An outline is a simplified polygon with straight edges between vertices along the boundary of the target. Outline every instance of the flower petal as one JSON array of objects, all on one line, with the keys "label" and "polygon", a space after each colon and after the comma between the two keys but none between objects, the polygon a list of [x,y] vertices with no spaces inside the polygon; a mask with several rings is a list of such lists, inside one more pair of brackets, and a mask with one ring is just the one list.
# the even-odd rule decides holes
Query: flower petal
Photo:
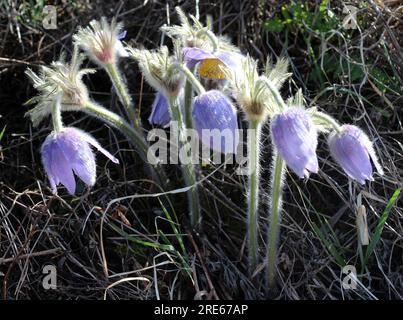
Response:
[{"label": "flower petal", "polygon": [[194,47],[186,47],[182,50],[184,57],[184,59],[187,64],[188,67],[190,68],[194,67],[197,63],[204,60],[205,59],[213,59],[215,58],[214,54],[200,48]]},{"label": "flower petal", "polygon": [[115,50],[118,56],[123,57],[129,57],[129,53],[128,53],[120,40],[117,40],[115,43]]},{"label": "flower petal", "polygon": [[78,131],[82,139],[89,143],[93,146],[99,151],[107,157],[113,162],[118,164],[119,162],[120,161],[116,158],[99,144],[91,135],[85,132],[75,128],[74,129]]},{"label": "flower petal", "polygon": [[272,122],[272,133],[274,142],[280,154],[284,159],[287,165],[301,178],[307,175],[307,169],[311,172],[317,173],[318,169],[318,163],[316,154],[317,140],[317,133],[311,120],[304,110],[298,107],[294,107],[288,109],[284,112],[276,116]]},{"label": "flower petal", "polygon": [[52,192],[57,195],[57,191],[58,177],[53,174],[51,165],[52,161],[52,148],[53,144],[55,144],[54,138],[54,134],[50,134],[45,140],[45,141],[42,146],[41,151],[41,155],[42,163],[48,178],[51,188]]},{"label": "flower petal", "polygon": [[366,179],[373,180],[372,175],[372,167],[366,147],[364,146],[362,138],[364,133],[357,127],[349,125],[343,125],[341,134],[332,133],[328,142],[331,154],[347,174],[351,178],[358,181],[360,184],[364,184]]},{"label": "flower petal", "polygon": [[361,143],[363,144],[367,151],[377,171],[380,175],[383,175],[384,173],[382,166],[380,164],[377,156],[372,143],[369,139],[369,138],[366,134],[362,134],[361,139]]},{"label": "flower petal", "polygon": [[240,70],[242,66],[243,61],[245,58],[245,56],[238,52],[224,51],[219,51],[216,55],[216,57],[222,61],[225,65],[235,71]]},{"label": "flower petal", "polygon": [[164,127],[168,126],[171,120],[169,109],[168,102],[164,95],[162,93],[158,92],[155,97],[154,101],[152,105],[152,110],[148,120],[150,124],[157,125]]},{"label": "flower petal", "polygon": [[226,96],[219,91],[215,90],[211,90],[195,98],[192,115],[195,127],[202,142],[204,144],[208,146],[212,149],[224,153],[236,153],[237,147],[239,142],[237,117],[235,108]]},{"label": "flower petal", "polygon": [[51,151],[52,155],[51,169],[53,173],[57,178],[58,181],[65,186],[70,194],[74,196],[76,184],[71,165],[66,158],[57,140],[56,139],[56,143],[52,147]]},{"label": "flower petal", "polygon": [[90,153],[89,154],[87,150],[85,153],[87,154],[88,158],[84,158],[79,160],[81,161],[76,161],[72,167],[75,173],[85,184],[89,186],[93,186],[95,184],[96,178],[96,166],[95,159],[94,155],[90,149]]},{"label": "flower petal", "polygon": [[124,30],[118,34],[117,37],[118,40],[123,40],[126,36],[127,34],[127,30]]}]

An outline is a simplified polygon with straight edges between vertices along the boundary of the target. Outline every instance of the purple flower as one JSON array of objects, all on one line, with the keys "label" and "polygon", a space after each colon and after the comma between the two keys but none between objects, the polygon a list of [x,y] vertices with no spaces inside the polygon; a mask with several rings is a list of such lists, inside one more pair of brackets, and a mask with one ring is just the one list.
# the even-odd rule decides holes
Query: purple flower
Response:
[{"label": "purple flower", "polygon": [[116,164],[120,162],[100,145],[92,136],[76,128],[69,127],[63,129],[59,133],[53,132],[46,138],[41,150],[42,156],[42,162],[48,177],[53,194],[57,194],[57,190],[56,186],[60,183],[66,187],[69,193],[73,195],[75,192],[76,184],[73,172],[84,182],[90,186],[94,185],[96,178],[96,171],[95,156],[91,149],[90,144],[96,148]]},{"label": "purple flower", "polygon": [[230,101],[224,94],[217,90],[210,90],[196,97],[194,101],[192,116],[195,128],[202,143],[208,146],[212,149],[226,154],[229,153],[236,153],[238,143],[239,143],[237,116],[236,109]]},{"label": "purple flower", "polygon": [[126,36],[127,34],[127,30],[124,30],[118,34],[117,37],[118,40],[123,40]]},{"label": "purple flower", "polygon": [[164,127],[168,126],[171,120],[169,109],[168,102],[166,98],[162,93],[158,92],[155,97],[154,101],[152,105],[152,110],[148,120],[150,124],[159,126]]},{"label": "purple flower", "polygon": [[298,107],[291,107],[282,113],[278,114],[274,119],[271,127],[273,139],[278,151],[285,161],[288,166],[301,178],[309,175],[309,172],[318,173],[318,162],[316,154],[317,140],[317,133],[315,127],[310,118],[304,110]]},{"label": "purple flower", "polygon": [[227,67],[231,68],[233,70],[240,70],[242,63],[243,59],[245,59],[245,56],[240,53],[236,52],[224,51],[219,51],[216,55],[216,57],[227,65]]},{"label": "purple flower", "polygon": [[188,67],[191,68],[195,66],[198,63],[206,59],[215,59],[216,57],[215,55],[207,51],[200,48],[194,47],[184,47],[183,50],[184,59],[187,64]]},{"label": "purple flower", "polygon": [[206,78],[222,80],[225,79],[225,74],[221,71],[221,66],[225,66],[234,70],[239,70],[241,67],[242,61],[245,57],[241,54],[237,52],[225,51],[218,51],[214,53],[209,52],[205,50],[195,47],[187,47],[183,49],[184,59],[189,69],[199,64],[199,74]]},{"label": "purple flower", "polygon": [[328,142],[331,154],[347,174],[348,176],[362,184],[367,180],[373,181],[372,173],[373,171],[370,159],[371,158],[379,174],[382,175],[383,171],[378,161],[372,144],[366,134],[362,130],[355,126],[351,125],[343,125],[341,129],[341,133],[337,133],[333,132],[329,137]]}]

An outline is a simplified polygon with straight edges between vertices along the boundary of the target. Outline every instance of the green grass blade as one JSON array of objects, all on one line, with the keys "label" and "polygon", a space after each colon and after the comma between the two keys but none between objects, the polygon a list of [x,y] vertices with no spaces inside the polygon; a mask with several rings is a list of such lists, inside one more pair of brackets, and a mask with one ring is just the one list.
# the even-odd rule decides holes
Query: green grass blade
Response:
[{"label": "green grass blade", "polygon": [[119,227],[113,224],[110,224],[110,227],[118,233],[128,241],[143,245],[143,246],[148,247],[155,248],[167,251],[174,251],[174,249],[172,245],[158,244],[160,243],[145,241],[138,239],[138,237],[132,236],[127,233],[119,228]]},{"label": "green grass blade", "polygon": [[337,250],[333,243],[329,241],[319,228],[314,222],[313,225],[313,229],[316,234],[321,240],[330,254],[334,257],[337,263],[341,266],[345,266],[346,264],[345,260],[342,256]]},{"label": "green grass blade", "polygon": [[6,124],[0,133],[0,141],[1,141],[4,135],[7,125]]},{"label": "green grass blade", "polygon": [[397,200],[401,191],[401,188],[397,188],[399,189],[396,189],[392,196],[389,200],[387,205],[377,225],[373,236],[367,248],[364,260],[364,267],[365,267],[370,256],[371,256],[375,249],[379,241],[385,224],[387,219],[388,219],[390,211],[392,207]]}]

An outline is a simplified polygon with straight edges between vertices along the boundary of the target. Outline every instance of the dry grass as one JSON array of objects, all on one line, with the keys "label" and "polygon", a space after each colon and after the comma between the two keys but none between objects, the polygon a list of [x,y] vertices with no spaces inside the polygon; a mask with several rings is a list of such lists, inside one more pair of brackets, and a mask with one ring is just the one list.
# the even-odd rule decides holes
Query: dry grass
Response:
[{"label": "dry grass", "polygon": [[[60,50],[71,51],[71,37],[77,25],[86,24],[92,18],[115,15],[124,22],[130,41],[152,49],[164,41],[157,29],[169,20],[177,23],[173,2],[142,1],[122,2],[111,5],[79,1],[58,6],[60,16],[57,30],[43,30],[35,20],[35,10],[27,8],[13,16],[13,8],[19,8],[19,1],[9,0],[9,5],[0,6],[0,131],[7,126],[0,144],[0,265],[1,297],[5,299],[101,299],[105,296],[109,299],[254,299],[267,297],[263,279],[264,261],[259,264],[260,271],[252,282],[248,279],[244,252],[245,238],[245,182],[232,166],[203,168],[202,174],[203,230],[197,234],[188,231],[185,197],[182,193],[154,196],[160,191],[144,174],[143,165],[125,139],[114,130],[83,114],[69,114],[64,121],[90,132],[125,164],[113,167],[99,156],[97,185],[89,191],[82,187],[79,197],[72,197],[61,191],[59,196],[52,196],[40,163],[39,147],[51,128],[46,121],[36,130],[22,117],[27,108],[22,105],[34,92],[23,73],[27,66],[35,67],[58,57]],[[264,62],[268,55],[275,59],[281,55],[289,58],[293,76],[282,91],[285,97],[301,86],[308,105],[315,105],[345,122],[356,124],[365,129],[374,142],[386,175],[362,187],[349,182],[330,157],[323,137],[318,148],[321,171],[306,181],[298,181],[293,174],[287,175],[280,245],[279,274],[279,291],[270,293],[271,299],[401,299],[403,295],[403,207],[401,201],[392,208],[379,243],[359,278],[361,283],[356,290],[343,290],[341,268],[336,255],[342,256],[346,264],[356,265],[359,272],[362,265],[355,227],[355,213],[358,196],[367,209],[369,230],[372,235],[389,198],[402,183],[403,164],[402,89],[402,53],[399,34],[401,8],[397,1],[371,1],[358,12],[360,29],[329,32],[323,38],[307,24],[278,33],[264,32],[264,21],[278,14],[282,4],[287,5],[288,1],[270,1],[264,6],[255,1],[223,1],[216,4],[200,1],[200,17],[212,14],[216,33],[228,34],[241,49]],[[124,61],[121,66],[128,78],[129,87],[136,102],[141,101],[141,115],[144,120],[148,115],[152,92],[143,82],[135,63]],[[104,72],[100,70],[87,81],[94,99],[115,110],[120,107]],[[44,290],[42,286],[42,268],[48,264],[56,265],[58,272],[58,290]],[[263,189],[268,189],[271,152],[268,139],[264,142]],[[166,169],[179,188],[181,183],[177,169],[173,166]],[[336,14],[342,15],[341,2],[331,0],[331,7]],[[187,12],[195,13],[193,0],[181,6]],[[165,209],[160,204],[168,198],[173,205]],[[265,212],[268,200],[265,194],[261,212]],[[261,231],[265,229],[268,220],[262,216]],[[318,5],[311,4],[311,11],[318,10]],[[264,241],[262,237],[262,256],[264,252]]]}]

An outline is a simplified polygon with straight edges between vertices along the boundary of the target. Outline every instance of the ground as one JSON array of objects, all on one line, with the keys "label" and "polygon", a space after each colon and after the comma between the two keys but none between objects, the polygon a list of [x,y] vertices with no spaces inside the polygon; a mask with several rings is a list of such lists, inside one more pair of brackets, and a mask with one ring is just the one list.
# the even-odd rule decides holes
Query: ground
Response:
[{"label": "ground", "polygon": [[[215,33],[227,35],[242,51],[260,60],[262,68],[268,56],[275,62],[280,55],[289,59],[292,76],[281,92],[286,97],[301,88],[308,106],[316,106],[342,122],[355,124],[363,128],[373,142],[385,172],[383,177],[375,176],[375,181],[362,186],[348,180],[329,155],[325,138],[321,136],[318,148],[320,173],[302,181],[291,172],[287,174],[279,251],[278,288],[268,292],[263,276],[265,261],[261,260],[254,278],[250,279],[247,274],[245,249],[246,181],[235,173],[235,166],[202,168],[200,177],[208,177],[202,181],[203,227],[198,233],[188,227],[186,197],[180,193],[166,197],[151,197],[160,190],[145,176],[144,166],[135,151],[117,131],[82,113],[70,113],[63,119],[66,123],[90,132],[109,150],[121,159],[121,165],[106,164],[105,158],[98,156],[98,179],[91,190],[80,184],[78,195],[73,197],[61,189],[58,196],[52,195],[40,159],[40,146],[52,128],[48,119],[35,129],[24,115],[28,108],[24,103],[36,93],[24,73],[27,67],[35,70],[59,57],[61,51],[72,53],[71,37],[78,25],[85,25],[93,18],[116,16],[125,25],[127,43],[152,49],[163,43],[171,45],[170,40],[158,31],[163,24],[178,22],[174,7],[179,4],[186,13],[196,14],[195,1],[117,1],[49,1],[57,6],[58,18],[57,30],[46,30],[41,26],[44,2],[10,0],[0,4],[0,264],[1,298],[6,299],[103,299],[255,299],[401,299],[403,295],[403,206],[399,198],[389,210],[385,210],[393,194],[402,184],[403,162],[402,94],[401,8],[398,1],[352,1],[351,5],[357,9],[354,21],[342,26],[347,14],[341,1],[212,1],[199,1],[201,22],[211,14]],[[120,65],[146,128],[154,91],[143,80],[135,62],[124,59]],[[121,107],[105,72],[100,70],[85,80],[94,98],[106,107],[121,113]],[[365,262],[366,247],[358,246],[355,219],[358,200],[366,207],[369,233],[372,239],[380,238]],[[268,125],[264,127],[262,149],[262,190],[268,190],[271,156]],[[347,265],[354,266],[358,273],[359,284],[356,289],[344,289],[342,268]],[[43,268],[47,265],[55,265],[57,273],[56,289],[45,290]],[[176,166],[167,166],[168,175],[178,189],[183,185]],[[263,214],[261,220],[261,254],[265,252],[264,232],[268,218]],[[261,212],[267,212],[269,191],[263,194]],[[380,228],[381,216],[387,219],[384,228]],[[166,208],[167,200],[173,204]]]}]

